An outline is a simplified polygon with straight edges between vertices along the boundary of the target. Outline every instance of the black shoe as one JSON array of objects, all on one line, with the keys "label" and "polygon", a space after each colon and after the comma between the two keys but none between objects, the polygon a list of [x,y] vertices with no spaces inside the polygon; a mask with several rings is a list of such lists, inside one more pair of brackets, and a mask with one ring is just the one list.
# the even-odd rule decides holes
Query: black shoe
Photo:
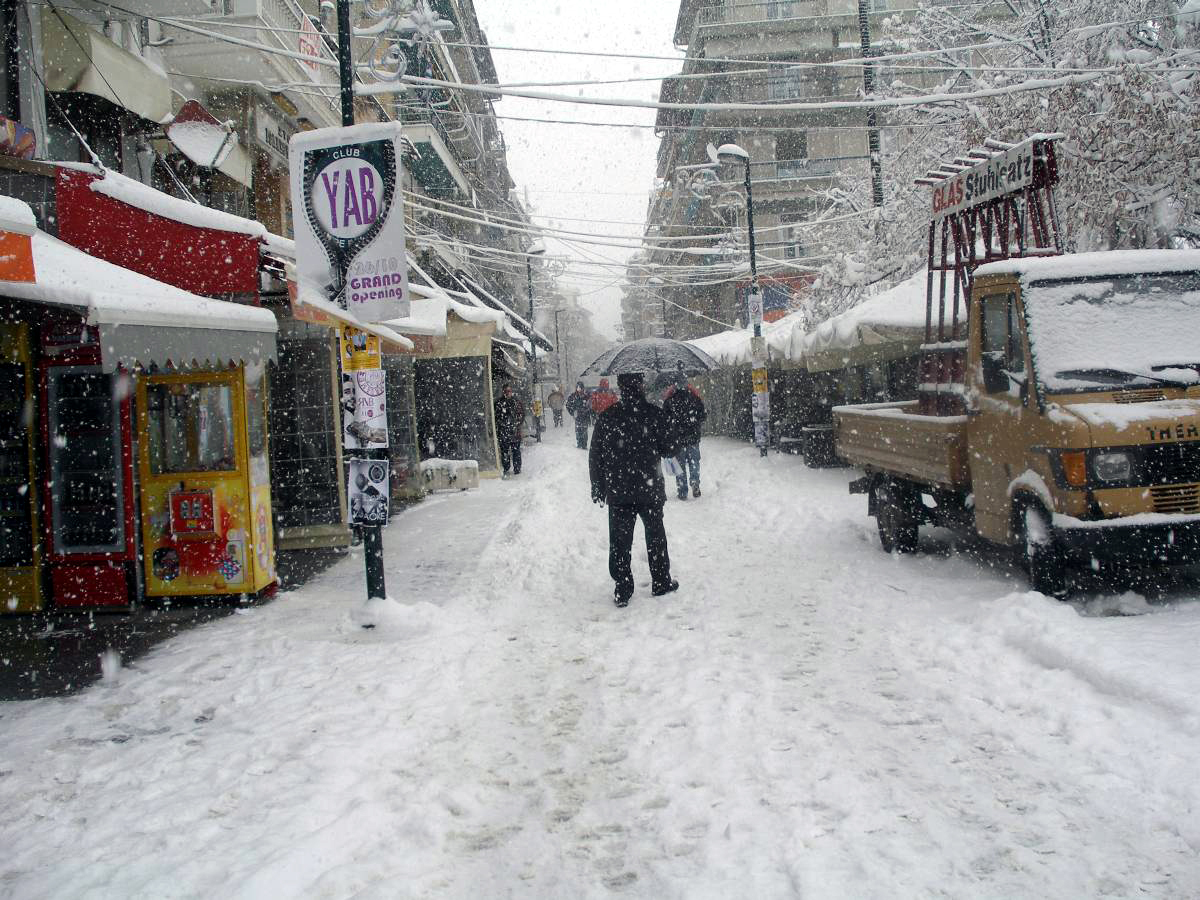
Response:
[{"label": "black shoe", "polygon": [[679,582],[675,580],[671,580],[666,585],[652,587],[652,596],[661,596],[676,591],[679,587]]},{"label": "black shoe", "polygon": [[686,492],[682,492],[677,495],[679,500],[687,500],[688,496]]},{"label": "black shoe", "polygon": [[701,496],[701,491],[698,485],[693,487],[693,497],[698,498]]},{"label": "black shoe", "polygon": [[614,595],[614,605],[619,608],[624,608],[629,605],[631,594],[623,594],[617,591]]}]

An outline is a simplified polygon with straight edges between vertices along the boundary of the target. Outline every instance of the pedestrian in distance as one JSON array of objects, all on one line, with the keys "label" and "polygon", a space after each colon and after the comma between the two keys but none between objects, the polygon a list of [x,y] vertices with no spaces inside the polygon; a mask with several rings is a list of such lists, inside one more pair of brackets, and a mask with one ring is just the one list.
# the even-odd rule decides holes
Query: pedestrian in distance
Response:
[{"label": "pedestrian in distance", "polygon": [[626,607],[634,591],[634,582],[631,570],[631,548],[637,518],[643,523],[654,597],[678,590],[678,582],[672,579],[663,512],[666,496],[660,459],[677,455],[677,450],[664,413],[645,398],[643,374],[619,374],[620,400],[598,416],[589,456],[589,468],[592,502],[608,506],[609,532],[609,572],[614,581],[614,601],[617,607]]},{"label": "pedestrian in distance", "polygon": [[601,378],[597,389],[591,393],[591,406],[593,414],[598,416],[612,406],[618,402],[616,393],[611,389],[608,378]]},{"label": "pedestrian in distance", "polygon": [[677,460],[681,472],[676,475],[677,497],[685,501],[688,497],[689,476],[693,497],[701,497],[700,480],[700,443],[703,423],[707,416],[705,405],[700,394],[688,381],[685,374],[681,371],[675,377],[675,383],[667,390],[662,408],[679,448]]},{"label": "pedestrian in distance", "polygon": [[522,464],[521,445],[524,414],[523,403],[514,395],[511,384],[504,384],[501,396],[496,399],[494,405],[495,426],[500,452],[503,475],[507,476],[511,470],[514,475],[520,475]]},{"label": "pedestrian in distance", "polygon": [[561,386],[556,385],[554,389],[547,398],[547,403],[551,408],[553,419],[553,426],[557,428],[562,426],[563,422],[563,412],[565,404],[565,398]]},{"label": "pedestrian in distance", "polygon": [[577,444],[578,449],[588,449],[588,433],[592,415],[590,396],[583,382],[579,381],[576,389],[566,401],[566,409],[574,419]]}]

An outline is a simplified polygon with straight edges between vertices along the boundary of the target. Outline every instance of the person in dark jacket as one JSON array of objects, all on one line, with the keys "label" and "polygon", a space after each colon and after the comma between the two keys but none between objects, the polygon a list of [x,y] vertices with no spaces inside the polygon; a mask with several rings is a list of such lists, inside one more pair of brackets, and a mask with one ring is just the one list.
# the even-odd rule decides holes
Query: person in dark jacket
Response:
[{"label": "person in dark jacket", "polygon": [[610,549],[608,569],[615,583],[614,602],[619,607],[626,607],[634,591],[634,582],[631,570],[631,548],[636,521],[639,516],[643,524],[652,579],[652,595],[659,596],[678,589],[678,582],[672,579],[663,514],[666,497],[661,465],[662,458],[676,455],[677,450],[664,413],[645,398],[643,376],[639,373],[618,375],[621,399],[598,417],[589,456],[592,502],[608,504]]},{"label": "person in dark jacket", "polygon": [[588,450],[588,430],[591,423],[592,413],[590,403],[590,397],[583,382],[579,381],[576,389],[569,397],[566,402],[566,409],[572,416],[574,420],[578,448]]},{"label": "person in dark jacket", "polygon": [[681,501],[688,498],[689,473],[693,497],[700,497],[700,443],[703,423],[707,416],[705,405],[698,391],[688,383],[685,375],[681,371],[676,377],[675,383],[667,392],[663,405],[663,410],[680,448],[677,458],[681,471],[676,477],[677,495]]},{"label": "person in dark jacket", "polygon": [[522,465],[521,446],[521,432],[524,416],[523,404],[514,395],[511,385],[506,384],[494,404],[495,424],[503,472],[506,477],[511,469],[514,475],[520,475]]}]

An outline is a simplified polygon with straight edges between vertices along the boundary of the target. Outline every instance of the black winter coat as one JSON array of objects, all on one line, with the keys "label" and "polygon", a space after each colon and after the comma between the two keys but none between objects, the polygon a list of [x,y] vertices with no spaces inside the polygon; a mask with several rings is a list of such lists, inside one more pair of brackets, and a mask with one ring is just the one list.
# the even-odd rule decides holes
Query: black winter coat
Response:
[{"label": "black winter coat", "polygon": [[666,498],[661,463],[661,458],[677,455],[678,447],[662,410],[643,399],[632,400],[623,399],[598,416],[589,453],[589,467],[593,496],[599,496],[612,505],[652,506],[664,504]]},{"label": "black winter coat", "polygon": [[566,400],[566,410],[575,420],[575,425],[587,427],[590,423],[592,414],[590,404],[590,395],[585,391],[575,390]]},{"label": "black winter coat", "polygon": [[523,406],[520,400],[514,396],[509,398],[502,395],[494,402],[494,408],[497,438],[500,444],[519,443],[524,416]]},{"label": "black winter coat", "polygon": [[667,417],[669,425],[681,447],[698,444],[701,438],[702,426],[707,416],[706,409],[702,399],[691,388],[673,388],[663,405],[663,410]]}]

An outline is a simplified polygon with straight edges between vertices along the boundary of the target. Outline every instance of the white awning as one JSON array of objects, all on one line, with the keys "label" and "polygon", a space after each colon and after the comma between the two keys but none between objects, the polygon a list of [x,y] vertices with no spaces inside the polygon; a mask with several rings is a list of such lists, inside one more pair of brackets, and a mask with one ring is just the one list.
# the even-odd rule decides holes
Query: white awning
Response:
[{"label": "white awning", "polygon": [[172,95],[167,75],[80,21],[57,9],[42,9],[42,37],[46,84],[49,91],[86,93],[103,98],[152,122],[161,123],[169,119],[172,113]]},{"label": "white awning", "polygon": [[199,296],[93,257],[38,230],[31,238],[36,282],[0,282],[0,295],[47,305],[76,309],[88,323],[99,327],[102,368],[111,372],[119,366],[127,368],[172,365],[178,368],[241,362],[259,364],[275,358],[277,322],[269,310]]},{"label": "white awning", "polygon": [[[306,284],[298,282],[296,302],[302,306],[306,306],[330,318],[378,337],[393,350],[408,351],[413,350],[415,345],[408,338],[385,326],[361,321],[351,312],[320,296],[319,292]],[[289,273],[294,277],[294,272]]]},{"label": "white awning", "polygon": [[226,123],[220,122],[196,100],[188,100],[175,115],[174,120],[166,126],[164,130],[172,144],[185,156],[198,166],[214,169],[248,188],[252,186],[252,161],[250,155],[242,145],[236,132]]}]

